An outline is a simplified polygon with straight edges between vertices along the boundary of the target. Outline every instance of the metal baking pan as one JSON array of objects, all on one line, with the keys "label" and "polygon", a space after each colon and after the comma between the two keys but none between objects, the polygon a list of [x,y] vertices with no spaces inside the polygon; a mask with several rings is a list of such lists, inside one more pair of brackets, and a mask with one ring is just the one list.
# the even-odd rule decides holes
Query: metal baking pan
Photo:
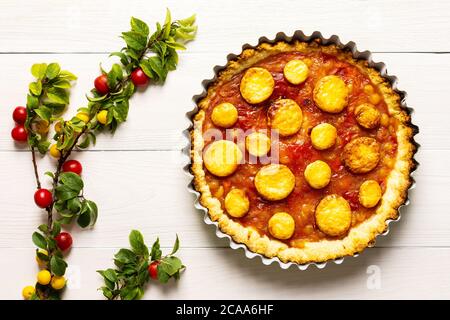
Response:
[{"label": "metal baking pan", "polygon": [[[206,96],[208,86],[215,82],[220,72],[225,69],[227,64],[222,66],[217,65],[213,68],[215,76],[211,79],[206,79],[201,82],[203,90],[200,94],[193,96],[194,108],[185,115],[190,120],[190,126],[183,132],[187,140],[187,144],[182,153],[187,156],[189,164],[185,165],[184,170],[191,180],[188,186],[189,191],[195,195],[194,207],[203,213],[203,219],[206,224],[215,226],[215,233],[220,238],[228,238],[231,249],[243,249],[246,257],[252,259],[256,257],[260,258],[263,264],[268,265],[276,263],[283,269],[287,269],[293,266],[305,271],[311,264],[322,270],[330,261],[336,264],[341,264],[346,257],[344,257],[320,263],[315,263],[299,264],[291,262],[285,263],[276,258],[268,258],[260,254],[252,252],[243,244],[235,242],[230,236],[222,232],[218,227],[218,223],[211,220],[208,213],[208,209],[201,205],[199,201],[200,193],[195,190],[193,180],[194,177],[190,171],[191,159],[190,155],[191,145],[190,131],[193,127],[192,117],[198,112],[197,103]],[[291,37],[281,32],[276,34],[275,38],[271,40],[265,37],[261,37],[256,45],[244,44],[242,50],[255,48],[263,43],[273,44],[280,41],[289,43],[295,41],[310,43],[316,41],[323,45],[335,45],[341,49],[352,53],[354,59],[367,61],[369,66],[378,71],[382,77],[390,83],[393,89],[400,97],[400,102],[403,109],[410,115],[413,113],[413,109],[406,104],[406,92],[397,89],[397,78],[387,73],[386,65],[382,62],[373,62],[371,51],[358,51],[356,45],[352,40],[344,45],[336,34],[326,39],[320,32],[316,31],[308,36],[298,29]],[[397,219],[386,221],[387,226],[386,231],[379,235],[387,235],[389,232],[389,223],[399,220],[405,207],[409,205],[410,201],[408,196],[403,204],[398,209],[399,214]],[[413,157],[415,166],[411,172],[411,179],[412,183],[408,191],[415,187],[414,172],[419,164]],[[420,146],[413,138],[419,131],[417,126],[410,124],[414,131],[412,141],[416,148],[415,154]],[[235,54],[228,54],[227,59],[227,63],[235,59],[239,56]],[[373,248],[375,241],[368,246]],[[351,257],[356,257],[360,254],[356,254]]]}]

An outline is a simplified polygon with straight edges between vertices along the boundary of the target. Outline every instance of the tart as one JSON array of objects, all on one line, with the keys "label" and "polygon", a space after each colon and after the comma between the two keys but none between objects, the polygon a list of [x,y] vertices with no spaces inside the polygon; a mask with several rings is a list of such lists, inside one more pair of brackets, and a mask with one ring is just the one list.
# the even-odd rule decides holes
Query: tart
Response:
[{"label": "tart", "polygon": [[376,236],[387,230],[387,221],[398,218],[398,209],[407,200],[407,192],[412,182],[410,175],[415,168],[414,156],[416,145],[413,138],[417,128],[410,122],[409,112],[402,106],[400,95],[383,76],[366,61],[355,59],[350,51],[333,44],[323,45],[320,40],[265,43],[245,50],[228,64],[209,85],[204,96],[197,101],[198,109],[192,118],[194,124],[191,130],[191,171],[194,176],[194,187],[200,194],[200,202],[207,210],[211,220],[217,222],[219,228],[236,242],[244,244],[249,250],[267,257],[300,264],[317,263],[356,254],[374,243]]}]

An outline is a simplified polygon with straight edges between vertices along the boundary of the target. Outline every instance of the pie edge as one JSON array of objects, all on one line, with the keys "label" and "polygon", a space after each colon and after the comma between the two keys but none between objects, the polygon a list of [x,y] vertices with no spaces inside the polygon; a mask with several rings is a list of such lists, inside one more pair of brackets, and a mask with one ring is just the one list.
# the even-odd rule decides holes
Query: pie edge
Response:
[{"label": "pie edge", "polygon": [[[207,94],[198,104],[199,110],[191,117],[194,125],[190,131],[191,143],[191,148],[190,152],[191,162],[190,170],[194,176],[194,187],[200,194],[199,203],[205,207],[211,220],[217,222],[221,231],[228,235],[236,242],[246,245],[249,250],[269,258],[277,257],[283,262],[293,262],[298,264],[317,263],[354,255],[373,245],[377,236],[385,232],[388,227],[387,221],[397,219],[399,215],[398,208],[406,202],[409,188],[414,181],[410,175],[416,166],[414,155],[417,149],[414,137],[416,130],[407,111],[401,106],[400,96],[392,87],[388,80],[381,76],[380,72],[368,66],[368,60],[357,60],[353,57],[351,52],[344,51],[336,45],[322,45],[317,41],[309,42],[295,41],[291,43],[281,41],[273,44],[263,43],[254,48],[246,49],[238,56],[229,62],[219,74],[216,80],[207,89]],[[398,119],[400,123],[397,133],[398,153],[394,168],[388,176],[386,190],[382,197],[381,204],[374,215],[351,230],[345,238],[338,240],[322,240],[318,242],[306,242],[303,248],[292,248],[281,242],[270,238],[265,235],[261,236],[258,231],[250,227],[245,227],[229,218],[227,214],[222,210],[219,200],[213,197],[205,180],[202,155],[203,146],[202,127],[205,114],[204,109],[208,104],[210,97],[221,82],[227,80],[237,73],[249,67],[258,61],[276,53],[291,51],[306,51],[317,50],[335,55],[358,67],[367,73],[373,83],[378,86],[388,107],[390,114]]]}]

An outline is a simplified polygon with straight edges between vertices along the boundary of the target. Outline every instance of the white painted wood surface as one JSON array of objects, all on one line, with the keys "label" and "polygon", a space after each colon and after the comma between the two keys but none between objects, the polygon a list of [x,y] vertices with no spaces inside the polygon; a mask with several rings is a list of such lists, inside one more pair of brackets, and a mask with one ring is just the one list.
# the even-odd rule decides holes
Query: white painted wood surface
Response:
[{"label": "white painted wood surface", "polygon": [[[206,1],[66,1],[48,0],[39,2],[4,0],[0,2],[0,121],[0,242],[1,270],[6,276],[0,290],[0,299],[20,298],[21,287],[33,282],[37,268],[34,260],[31,233],[44,218],[43,213],[34,206],[32,199],[34,183],[29,153],[17,147],[8,137],[13,124],[10,116],[15,105],[24,105],[31,63],[57,61],[80,77],[71,97],[70,114],[85,103],[84,94],[92,85],[92,80],[98,73],[98,62],[110,63],[106,54],[123,46],[117,35],[128,28],[129,16],[134,15],[152,23],[163,18],[165,7],[171,8],[174,17],[181,18],[193,12],[198,13],[199,35],[181,56],[178,70],[170,75],[164,87],[153,87],[133,97],[128,121],[113,136],[101,135],[95,148],[75,154],[83,164],[87,195],[98,203],[101,217],[93,230],[71,229],[75,242],[69,256],[71,287],[65,294],[66,299],[102,299],[96,288],[102,283],[95,270],[112,266],[112,253],[126,244],[130,228],[140,228],[149,244],[158,234],[164,246],[170,246],[177,232],[183,244],[180,254],[188,267],[180,282],[168,286],[152,285],[146,293],[145,299],[206,298],[289,299],[326,298],[450,298],[450,212],[450,175],[447,170],[450,159],[450,114],[448,100],[450,65],[450,3],[446,1],[264,1],[250,0]],[[405,210],[399,223],[392,224],[390,235],[379,238],[376,249],[369,249],[358,258],[346,259],[342,265],[330,265],[322,270],[312,268],[306,271],[282,270],[274,265],[267,267],[257,260],[248,260],[242,252],[229,249],[226,241],[215,238],[212,227],[204,225],[201,214],[192,208],[193,197],[185,191],[189,179],[181,170],[186,160],[179,151],[184,145],[182,131],[188,125],[184,113],[192,108],[191,97],[201,91],[200,80],[211,77],[213,65],[224,64],[227,52],[239,52],[243,43],[255,43],[260,35],[271,37],[280,30],[290,34],[298,28],[308,33],[319,29],[325,35],[338,34],[343,41],[356,41],[358,48],[374,51],[374,60],[386,62],[390,73],[399,76],[399,87],[408,92],[408,104],[416,109],[414,120],[422,132],[416,138],[423,146],[416,158],[421,164],[416,174],[417,187],[411,194],[412,205]],[[41,173],[52,166],[52,161],[44,158],[40,163]]]}]

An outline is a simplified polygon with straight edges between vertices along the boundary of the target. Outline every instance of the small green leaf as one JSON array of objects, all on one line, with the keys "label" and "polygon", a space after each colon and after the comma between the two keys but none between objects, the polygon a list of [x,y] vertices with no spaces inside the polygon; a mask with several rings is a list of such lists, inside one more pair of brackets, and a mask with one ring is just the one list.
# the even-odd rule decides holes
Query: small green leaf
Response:
[{"label": "small green leaf", "polygon": [[32,240],[34,244],[38,247],[42,249],[47,249],[47,242],[45,238],[40,233],[36,232],[35,231],[32,235]]},{"label": "small green leaf", "polygon": [[61,72],[60,70],[59,76],[60,78],[64,78],[70,81],[76,80],[77,78],[74,74],[66,70],[62,70]]},{"label": "small green leaf", "polygon": [[129,104],[128,100],[124,100],[124,101],[119,102],[115,105],[113,109],[112,109],[114,117],[119,123],[125,121],[126,121],[128,114],[129,108]]},{"label": "small green leaf", "polygon": [[59,73],[61,69],[60,68],[59,64],[55,63],[50,63],[47,68],[46,73],[46,77],[51,80],[58,76]]},{"label": "small green leaf", "polygon": [[79,199],[78,198],[74,198],[67,201],[67,208],[71,213],[75,214],[79,213],[82,207],[82,205]]},{"label": "small green leaf", "polygon": [[159,260],[161,259],[162,251],[161,252],[160,247],[159,236],[152,246],[151,253],[151,259],[152,261]]},{"label": "small green leaf", "polygon": [[56,221],[53,224],[53,226],[51,232],[52,236],[55,237],[61,232],[61,226],[60,222]]},{"label": "small green leaf", "polygon": [[147,24],[143,21],[137,18],[133,17],[132,17],[130,22],[132,31],[134,31],[142,34],[147,37],[149,34],[149,28]]},{"label": "small green leaf", "polygon": [[114,52],[110,54],[110,58],[112,56],[116,56],[120,58],[121,63],[125,66],[128,65],[129,61],[127,56],[122,52]]},{"label": "small green leaf", "polygon": [[147,43],[147,37],[143,35],[140,33],[134,31],[130,31],[128,32],[124,32],[122,33],[122,37],[125,41],[128,47],[139,51],[143,50],[146,47]]},{"label": "small green leaf", "polygon": [[66,90],[59,88],[53,87],[48,89],[47,96],[50,101],[51,102],[61,104],[68,104],[69,102],[69,96]]},{"label": "small green leaf", "polygon": [[33,64],[31,68],[31,72],[34,77],[38,79],[43,79],[46,73],[47,68],[47,64],[45,63],[40,63],[38,64]]},{"label": "small green leaf", "polygon": [[164,30],[163,39],[167,39],[170,33],[171,29],[171,14],[169,9],[167,7],[166,12],[166,16],[164,24]]},{"label": "small green leaf", "polygon": [[39,153],[43,154],[43,155],[47,152],[50,145],[51,144],[50,141],[44,140],[42,141],[40,141],[37,146]]},{"label": "small green leaf", "polygon": [[171,255],[175,254],[178,251],[180,243],[178,236],[177,234],[176,236],[176,240],[172,250]]},{"label": "small green leaf", "polygon": [[102,294],[108,299],[111,300],[113,298],[113,294],[111,289],[107,287],[102,287],[101,290],[102,290]]},{"label": "small green leaf", "polygon": [[147,255],[148,253],[148,249],[145,244],[144,241],[142,234],[138,231],[136,230],[132,230],[129,236],[129,241],[132,248],[135,253],[141,255]]},{"label": "small green leaf", "polygon": [[29,89],[32,94],[36,96],[37,96],[41,95],[42,91],[42,84],[40,80],[36,81],[29,84]]},{"label": "small green leaf", "polygon": [[63,276],[67,267],[67,263],[61,258],[55,255],[54,254],[51,258],[50,263],[50,268],[53,273],[58,276]]},{"label": "small green leaf", "polygon": [[60,182],[74,191],[78,193],[79,192],[83,189],[84,185],[82,180],[80,176],[72,172],[65,172],[60,175]]},{"label": "small green leaf", "polygon": [[161,269],[171,276],[172,276],[182,268],[182,264],[179,258],[172,256],[168,256],[161,260],[160,266],[159,264],[157,268],[161,267]]},{"label": "small green leaf", "polygon": [[118,279],[117,278],[116,272],[112,269],[107,269],[103,271],[103,276],[110,281],[114,283],[115,281],[116,283]]},{"label": "small green leaf", "polygon": [[56,187],[56,197],[57,199],[62,201],[66,201],[73,198],[77,197],[78,193],[79,193],[64,185],[61,185]]},{"label": "small green leaf", "polygon": [[27,97],[27,108],[30,109],[34,109],[38,107],[39,106],[39,102],[38,98],[32,95],[28,94]]},{"label": "small green leaf", "polygon": [[48,229],[48,228],[47,224],[42,224],[38,227],[38,231],[39,229],[41,232],[46,233]]},{"label": "small green leaf", "polygon": [[134,262],[136,259],[136,254],[132,251],[128,249],[121,249],[114,256],[116,260],[124,264]]},{"label": "small green leaf", "polygon": [[50,176],[48,177],[54,178],[54,174],[52,172],[48,171],[44,173],[46,174],[44,175]]},{"label": "small green leaf", "polygon": [[50,119],[52,115],[52,113],[51,109],[45,106],[39,106],[41,107],[37,108],[34,110],[39,117],[43,120],[50,122]]},{"label": "small green leaf", "polygon": [[69,81],[64,79],[57,79],[56,81],[52,82],[51,86],[63,89],[67,89],[71,88],[71,85]]},{"label": "small green leaf", "polygon": [[170,277],[170,275],[169,275],[162,269],[161,265],[158,265],[157,270],[157,274],[159,282],[164,284],[167,283]]}]

